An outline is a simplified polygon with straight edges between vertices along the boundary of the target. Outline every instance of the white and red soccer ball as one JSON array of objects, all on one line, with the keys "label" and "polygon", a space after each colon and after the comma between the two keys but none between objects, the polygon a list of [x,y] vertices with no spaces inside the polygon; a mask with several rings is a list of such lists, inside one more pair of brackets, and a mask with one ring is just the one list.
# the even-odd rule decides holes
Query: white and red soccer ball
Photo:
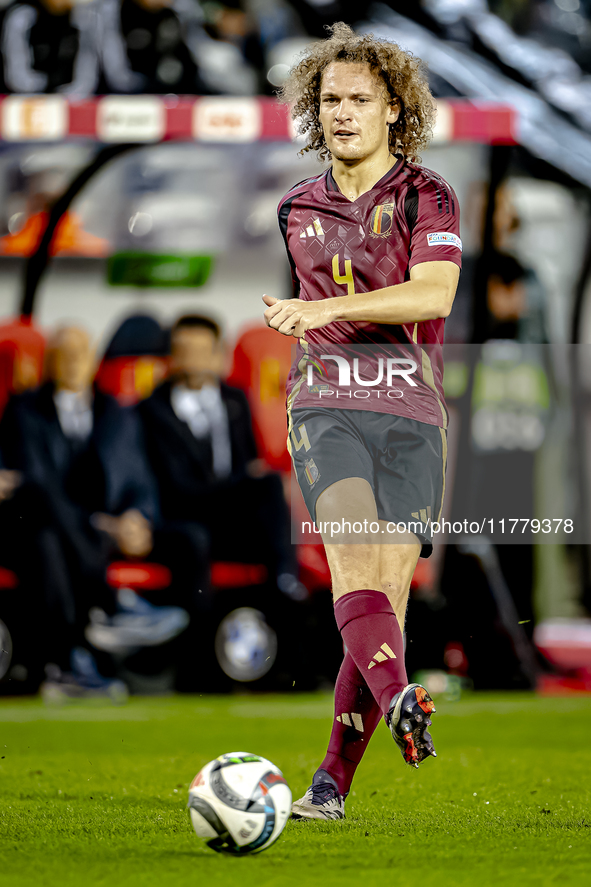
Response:
[{"label": "white and red soccer ball", "polygon": [[213,850],[238,855],[257,853],[269,848],[280,835],[290,815],[292,798],[290,790],[280,770],[269,761],[259,756],[245,752],[235,752],[222,755],[204,766],[190,785],[188,807],[193,827],[197,835]]}]

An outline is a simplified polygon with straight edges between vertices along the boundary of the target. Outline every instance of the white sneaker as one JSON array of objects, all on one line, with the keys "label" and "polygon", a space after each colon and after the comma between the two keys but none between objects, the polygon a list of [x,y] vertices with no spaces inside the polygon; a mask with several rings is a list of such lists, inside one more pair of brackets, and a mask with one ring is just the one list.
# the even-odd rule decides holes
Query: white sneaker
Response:
[{"label": "white sneaker", "polygon": [[122,704],[126,702],[129,694],[127,687],[122,681],[103,677],[99,672],[94,658],[90,652],[83,648],[74,648],[71,652],[71,672],[64,673],[57,665],[47,664],[46,669],[47,678],[40,687],[40,693],[45,703],[49,705],[56,705],[75,700],[108,700],[115,704]]},{"label": "white sneaker", "polygon": [[180,634],[189,624],[189,615],[184,609],[174,606],[154,606],[140,597],[130,589],[120,589],[118,593],[118,612],[110,618],[103,611],[93,608],[90,613],[90,622],[85,631],[86,638],[95,648],[112,653],[123,652],[138,647],[155,646],[165,643]]},{"label": "white sneaker", "polygon": [[291,818],[295,820],[307,819],[334,820],[345,818],[344,801],[333,778],[325,770],[318,770],[313,778],[313,783],[307,790],[304,796],[292,804],[292,811]]}]

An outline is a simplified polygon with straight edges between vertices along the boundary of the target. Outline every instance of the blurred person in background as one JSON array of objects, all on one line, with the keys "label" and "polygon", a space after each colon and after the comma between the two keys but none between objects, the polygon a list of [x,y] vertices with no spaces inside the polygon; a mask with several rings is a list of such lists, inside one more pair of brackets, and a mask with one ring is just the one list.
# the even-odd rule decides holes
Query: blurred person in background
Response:
[{"label": "blurred person in background", "polygon": [[[204,28],[206,34],[212,38],[212,42],[207,48],[201,45],[201,51],[213,53],[211,73],[219,77],[218,82],[222,91],[227,91],[231,84],[224,81],[227,75],[223,72],[215,70],[225,57],[227,67],[233,67],[242,79],[243,85],[237,89],[237,94],[256,93],[264,92],[269,85],[265,75],[265,60],[261,30],[265,31],[265,21],[268,21],[269,13],[274,17],[266,35],[266,42],[271,44],[283,27],[283,18],[280,3],[273,3],[270,10],[265,4],[243,2],[243,0],[224,0],[223,4],[203,2],[203,11],[205,19]],[[230,90],[236,92],[236,86]]]},{"label": "blurred person in background", "polygon": [[543,308],[543,293],[534,272],[530,272],[512,255],[495,251],[490,257],[486,284],[487,338],[513,340],[524,343],[544,344],[549,341],[545,329],[545,320]]},{"label": "blurred person in background", "polygon": [[257,455],[248,403],[243,392],[224,383],[222,377],[224,359],[220,327],[211,317],[187,315],[178,320],[171,330],[171,377],[138,406],[144,427],[147,450],[159,487],[163,516],[166,521],[196,523],[205,527],[211,537],[211,556],[220,560],[267,564],[281,592],[295,599],[303,598],[307,593],[297,578],[297,565],[290,538],[290,523],[281,480]]},{"label": "blurred person in background", "polygon": [[22,475],[17,471],[6,469],[0,451],[0,567],[14,569],[19,560],[17,555],[18,539],[18,513],[15,509],[15,500],[19,490],[22,486]]},{"label": "blurred person in background", "polygon": [[81,3],[74,0],[18,0],[10,5],[4,15],[1,38],[4,90],[11,93],[61,93],[79,98],[92,94],[96,90],[99,80],[99,60],[96,40],[100,0]]},{"label": "blurred person in background", "polygon": [[[485,347],[476,371],[478,380],[473,391],[472,440],[474,473],[472,479],[474,500],[489,503],[502,499],[507,514],[530,514],[536,517],[535,506],[536,487],[535,476],[536,455],[544,439],[547,421],[547,406],[550,367],[547,350],[530,346],[547,344],[542,289],[533,271],[528,271],[517,258],[507,253],[495,251],[487,257]],[[534,585],[533,545],[501,544],[496,546],[497,554],[525,631],[531,637],[534,625],[533,595]],[[478,432],[478,411],[496,408],[497,439],[484,442]],[[506,425],[509,431],[505,440],[498,430]],[[511,385],[509,372],[514,363],[515,382]],[[523,430],[531,427],[535,430],[531,439]],[[527,384],[518,385],[521,378],[527,378]]]},{"label": "blurred person in background", "polygon": [[584,70],[591,71],[591,0],[489,0],[488,5],[491,11],[508,23],[517,34],[524,35],[539,41],[542,45],[559,47],[573,57]]},{"label": "blurred person in background", "polygon": [[[21,478],[18,472],[5,469],[1,453],[0,454],[0,680],[4,677],[10,666],[12,658],[12,649],[15,644],[19,650],[21,640],[14,628],[23,622],[21,609],[16,598],[15,584],[22,584],[22,580],[15,579],[15,569],[20,565],[19,550],[20,533],[18,506],[15,508],[15,499],[21,484]],[[25,682],[29,676],[28,672],[21,669],[19,677]],[[11,626],[13,636],[8,632],[7,625]]]},{"label": "blurred person in background", "polygon": [[350,0],[289,0],[290,5],[295,9],[307,33],[316,38],[324,38],[326,34],[326,28],[332,26],[335,21],[343,20],[352,25],[356,22],[367,17],[367,11],[362,5]]},{"label": "blurred person in background", "polygon": [[[473,299],[473,326],[470,337],[471,342],[482,342],[490,338],[505,338],[527,343],[544,344],[549,341],[546,325],[547,306],[544,289],[535,271],[530,267],[525,267],[519,259],[519,244],[517,236],[521,228],[521,221],[515,203],[510,181],[504,180],[495,190],[490,247],[485,248],[483,239],[481,254],[476,262]],[[485,207],[483,202],[481,221],[481,231],[484,239]]]},{"label": "blurred person in background", "polygon": [[219,89],[201,77],[198,53],[200,42],[208,40],[201,26],[203,17],[197,0],[103,0],[101,7],[101,25],[100,48],[103,76],[102,91],[120,93],[175,94],[202,94],[219,93]]},{"label": "blurred person in background", "polygon": [[[473,366],[461,429],[464,439],[463,474],[467,481],[456,486],[456,516],[467,514],[480,523],[495,515],[527,515],[543,519],[540,509],[540,453],[550,419],[548,391],[555,388],[547,349],[535,347],[547,343],[544,291],[536,275],[507,250],[514,248],[513,235],[521,225],[506,183],[497,192],[493,219],[492,248],[482,254],[474,294],[474,341],[484,345],[470,349]],[[470,675],[477,689],[524,688],[532,686],[532,677],[510,631],[513,617],[491,593],[492,585],[482,561],[478,561],[461,546],[448,545],[441,589],[448,603],[450,631],[460,641],[468,659]],[[534,627],[535,552],[532,538],[527,544],[495,544],[495,554],[519,619],[519,631],[531,639]]]},{"label": "blurred person in background", "polygon": [[[105,638],[138,646],[160,644],[180,633],[188,624],[187,612],[177,607],[154,607],[128,590],[118,596],[106,583],[106,567],[114,555],[143,559],[154,549],[153,523],[157,516],[157,495],[142,446],[141,429],[136,414],[93,388],[94,353],[89,336],[84,330],[73,326],[59,329],[48,347],[47,382],[38,389],[11,398],[0,426],[0,441],[5,465],[20,472],[34,502],[24,503],[24,518],[30,537],[25,541],[29,557],[35,562],[41,590],[41,612],[30,614],[33,621],[38,618],[43,660],[52,664],[45,687],[48,693],[79,696],[101,694],[120,697],[121,685],[100,675],[94,657],[85,645],[85,634],[95,646],[108,650]],[[87,627],[91,607],[97,622]]]}]

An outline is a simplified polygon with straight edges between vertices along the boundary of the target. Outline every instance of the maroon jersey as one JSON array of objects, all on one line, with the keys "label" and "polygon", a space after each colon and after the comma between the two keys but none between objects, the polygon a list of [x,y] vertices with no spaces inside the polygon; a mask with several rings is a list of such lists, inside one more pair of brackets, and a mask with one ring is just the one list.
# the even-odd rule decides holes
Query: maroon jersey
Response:
[{"label": "maroon jersey", "polygon": [[[408,281],[413,265],[430,261],[451,261],[461,267],[461,241],[459,237],[459,205],[451,187],[434,172],[398,157],[396,164],[373,188],[352,202],[340,192],[330,169],[293,187],[279,204],[279,222],[286,245],[296,296],[311,301],[376,290]],[[296,358],[287,382],[289,409],[318,406],[386,412],[445,427],[448,421],[443,398],[441,349],[444,327],[444,318],[400,325],[359,322],[333,322],[322,328],[308,331],[298,344]]]}]

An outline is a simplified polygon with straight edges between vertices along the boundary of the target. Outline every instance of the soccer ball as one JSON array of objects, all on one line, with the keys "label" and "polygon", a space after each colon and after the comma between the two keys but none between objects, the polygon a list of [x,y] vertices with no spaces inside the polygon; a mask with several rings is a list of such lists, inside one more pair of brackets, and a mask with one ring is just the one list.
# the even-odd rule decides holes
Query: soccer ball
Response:
[{"label": "soccer ball", "polygon": [[204,766],[190,785],[188,807],[193,827],[197,835],[213,850],[236,855],[242,855],[261,852],[273,844],[281,833],[290,814],[292,797],[291,792],[280,770],[269,761],[257,755],[244,752],[235,752],[222,755]]}]

